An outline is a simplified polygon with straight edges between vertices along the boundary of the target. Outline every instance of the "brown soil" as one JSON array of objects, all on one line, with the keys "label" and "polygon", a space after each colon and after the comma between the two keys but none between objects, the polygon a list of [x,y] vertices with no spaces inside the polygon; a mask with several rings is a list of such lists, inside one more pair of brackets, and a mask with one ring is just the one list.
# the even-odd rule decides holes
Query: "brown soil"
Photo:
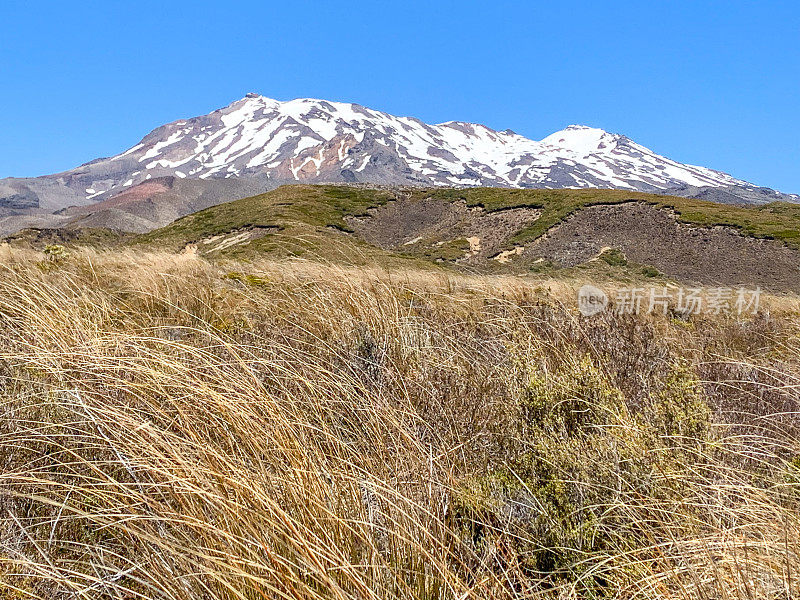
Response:
[{"label": "brown soil", "polygon": [[400,199],[369,211],[369,216],[361,218],[348,217],[348,223],[360,238],[383,249],[416,252],[434,249],[454,240],[467,240],[469,248],[459,260],[468,264],[479,264],[503,250],[512,236],[539,217],[541,211],[530,208],[518,208],[489,212],[479,207],[469,208],[464,201],[452,202],[434,199],[413,200],[409,199]]},{"label": "brown soil", "polygon": [[622,251],[629,261],[653,266],[664,273],[679,280],[710,285],[739,286],[756,286],[777,291],[785,290],[800,291],[800,254],[778,241],[746,237],[730,227],[703,228],[679,223],[673,212],[642,203],[627,203],[618,205],[593,206],[581,210],[528,246],[522,254],[523,259],[545,259],[562,266],[574,266],[596,257],[605,248],[616,248]]}]

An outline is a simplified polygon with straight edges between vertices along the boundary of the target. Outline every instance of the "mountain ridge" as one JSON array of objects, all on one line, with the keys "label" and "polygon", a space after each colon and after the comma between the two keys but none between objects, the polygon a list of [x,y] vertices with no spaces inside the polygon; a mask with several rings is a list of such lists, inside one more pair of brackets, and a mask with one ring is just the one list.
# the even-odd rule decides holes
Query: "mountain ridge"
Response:
[{"label": "mountain ridge", "polygon": [[[509,129],[499,132],[484,125],[454,120],[432,125],[413,117],[399,117],[356,104],[306,98],[281,101],[252,93],[208,114],[167,123],[152,130],[136,144],[118,155],[95,159],[70,170],[38,178],[0,178],[0,217],[35,216],[40,219],[69,207],[83,207],[101,203],[154,178],[169,177],[200,180],[247,179],[249,184],[230,186],[265,191],[286,183],[359,183],[437,187],[580,188],[618,189],[709,198],[721,202],[761,204],[776,200],[800,201],[800,197],[766,189],[706,167],[683,164],[658,154],[623,135],[584,125],[571,125],[538,141],[526,138]],[[216,183],[214,196],[224,197]],[[234,188],[227,199],[236,199]]]}]

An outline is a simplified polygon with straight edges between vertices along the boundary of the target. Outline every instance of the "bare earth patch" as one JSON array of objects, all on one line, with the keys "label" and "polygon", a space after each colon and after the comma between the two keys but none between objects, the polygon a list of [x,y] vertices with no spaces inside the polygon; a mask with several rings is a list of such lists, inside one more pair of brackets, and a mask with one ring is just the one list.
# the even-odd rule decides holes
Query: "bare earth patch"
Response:
[{"label": "bare earth patch", "polygon": [[730,286],[760,286],[766,289],[800,291],[800,254],[779,241],[746,237],[734,229],[721,227],[703,228],[680,223],[672,211],[637,202],[614,205],[601,205],[584,208],[526,247],[522,257],[528,259],[545,259],[562,266],[574,266],[597,257],[604,248],[619,248],[629,261],[651,265],[668,275],[683,281]]},{"label": "bare earth patch", "polygon": [[479,264],[502,251],[514,234],[536,220],[541,214],[541,210],[529,208],[517,208],[488,212],[479,207],[470,208],[464,201],[451,202],[437,199],[414,200],[410,199],[401,199],[369,211],[369,217],[347,217],[347,222],[362,239],[385,250],[402,250],[411,251],[437,247],[447,242],[462,239],[466,241],[468,249],[458,261],[470,264]]}]

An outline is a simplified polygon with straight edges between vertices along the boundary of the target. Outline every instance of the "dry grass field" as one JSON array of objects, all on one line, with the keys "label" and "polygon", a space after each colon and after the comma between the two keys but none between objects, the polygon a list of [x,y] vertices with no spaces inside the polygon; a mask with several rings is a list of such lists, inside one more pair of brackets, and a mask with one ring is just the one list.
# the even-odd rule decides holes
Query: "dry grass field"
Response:
[{"label": "dry grass field", "polygon": [[1,247],[0,256],[0,598],[221,599],[459,599],[566,598],[787,599],[800,595],[800,306],[792,296],[763,298],[761,313],[751,316],[579,315],[574,301],[577,279],[460,274],[436,268],[343,267],[314,261],[261,259],[211,262],[201,256],[125,249],[44,252]]}]

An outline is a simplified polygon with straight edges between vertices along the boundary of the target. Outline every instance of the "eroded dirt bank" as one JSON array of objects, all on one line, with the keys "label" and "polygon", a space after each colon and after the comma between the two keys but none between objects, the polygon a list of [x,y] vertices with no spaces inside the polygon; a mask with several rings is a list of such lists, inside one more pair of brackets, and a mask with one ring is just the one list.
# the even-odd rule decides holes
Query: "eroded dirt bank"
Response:
[{"label": "eroded dirt bank", "polygon": [[679,280],[706,284],[760,286],[766,289],[800,291],[800,254],[778,241],[746,237],[733,229],[720,227],[704,228],[679,223],[673,212],[643,203],[593,206],[581,210],[525,248],[520,258],[549,260],[561,266],[574,266],[596,257],[604,248],[619,248],[630,261],[650,265]]},{"label": "eroded dirt bank", "polygon": [[366,241],[386,250],[406,250],[414,252],[440,248],[444,245],[462,240],[464,244],[464,252],[458,261],[472,264],[479,264],[496,255],[506,246],[513,235],[537,219],[542,211],[530,208],[514,208],[490,212],[478,207],[469,208],[464,201],[451,202],[437,199],[412,200],[400,199],[370,211],[370,216],[363,218],[349,218],[348,222],[355,232]]}]

